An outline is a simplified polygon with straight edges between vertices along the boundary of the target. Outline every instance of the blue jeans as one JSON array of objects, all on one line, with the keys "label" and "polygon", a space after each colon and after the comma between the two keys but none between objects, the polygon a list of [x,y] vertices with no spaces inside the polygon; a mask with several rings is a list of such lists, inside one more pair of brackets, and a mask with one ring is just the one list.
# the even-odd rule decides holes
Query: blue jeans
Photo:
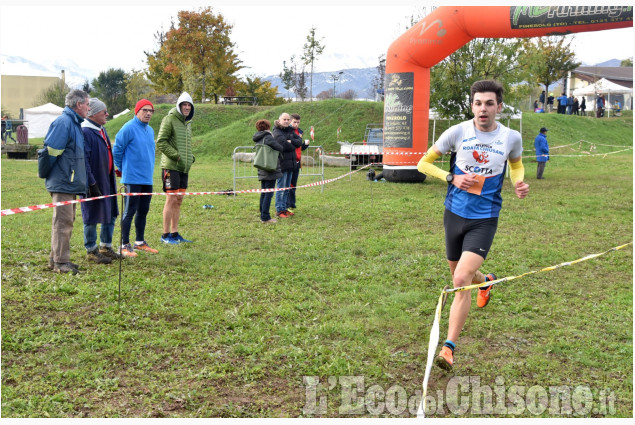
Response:
[{"label": "blue jeans", "polygon": [[290,183],[290,187],[294,188],[289,190],[289,196],[288,207],[291,208],[296,208],[296,188],[301,168],[296,168],[292,173],[292,177]]},{"label": "blue jeans", "polygon": [[[276,191],[275,202],[276,212],[279,213],[288,209],[289,190],[283,191]],[[293,171],[284,171],[282,177],[277,180],[277,188],[286,188],[290,187],[291,178],[292,178]]]},{"label": "blue jeans", "polygon": [[[97,224],[84,224],[84,245],[87,251],[91,251],[97,248]],[[101,223],[100,242],[102,246],[112,246],[112,239],[114,231],[115,224],[117,217],[113,215],[111,223]]]},{"label": "blue jeans", "polygon": [[[274,192],[261,192],[260,197],[260,217],[262,221],[267,221],[271,219],[270,211],[271,201],[273,197]],[[275,188],[276,180],[261,180],[261,189],[271,189]]]},{"label": "blue jeans", "polygon": [[[124,211],[122,217],[121,231],[122,235],[122,242],[124,245],[130,243],[129,237],[133,218],[135,219],[136,241],[144,241],[144,234],[146,223],[146,218],[149,211],[152,195],[145,195],[143,196],[125,196],[124,201]],[[126,193],[151,193],[153,189],[152,185],[125,184]]]}]

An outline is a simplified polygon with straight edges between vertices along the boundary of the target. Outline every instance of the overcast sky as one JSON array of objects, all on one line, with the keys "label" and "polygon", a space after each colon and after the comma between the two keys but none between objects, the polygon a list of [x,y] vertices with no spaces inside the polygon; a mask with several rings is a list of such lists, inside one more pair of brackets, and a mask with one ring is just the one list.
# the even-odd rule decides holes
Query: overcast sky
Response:
[{"label": "overcast sky", "polygon": [[[425,1],[403,0],[328,0],[288,1],[220,0],[207,3],[234,25],[231,38],[236,44],[236,51],[247,68],[242,74],[252,73],[263,76],[280,73],[283,61],[288,61],[292,55],[300,56],[311,26],[315,27],[326,48],[316,63],[316,71],[335,71],[348,68],[376,66],[380,55],[385,53],[389,45],[403,33],[411,15],[420,16]],[[156,47],[153,34],[162,28],[166,30],[179,10],[195,10],[206,3],[197,0],[181,2],[160,0],[148,0],[95,2],[70,0],[60,2],[37,0],[3,0],[0,9],[0,54],[12,56],[20,56],[36,62],[74,62],[80,67],[100,72],[110,68],[122,68],[127,71],[146,67],[144,51],[153,51]],[[633,56],[633,28],[576,34],[573,46],[578,60],[590,65],[612,59],[624,59]]]}]

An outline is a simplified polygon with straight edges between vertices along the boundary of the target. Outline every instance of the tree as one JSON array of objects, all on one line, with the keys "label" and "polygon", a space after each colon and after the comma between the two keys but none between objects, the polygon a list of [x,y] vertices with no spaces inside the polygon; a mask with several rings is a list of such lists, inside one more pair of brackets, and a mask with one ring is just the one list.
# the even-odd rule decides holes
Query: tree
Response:
[{"label": "tree", "polygon": [[296,74],[296,81],[295,86],[296,100],[298,95],[303,102],[307,96],[308,87],[306,87],[306,74],[304,68],[302,68],[302,71]]},{"label": "tree", "polygon": [[110,68],[106,71],[99,74],[97,78],[92,81],[94,97],[100,98],[108,107],[109,112],[113,115],[118,113],[126,109],[126,95],[125,72],[121,69]]},{"label": "tree", "polygon": [[92,90],[92,88],[89,81],[86,79],[83,84],[81,90],[82,90],[88,94],[90,94]]},{"label": "tree", "polygon": [[149,95],[152,90],[150,82],[145,77],[145,72],[133,70],[125,75],[126,91],[126,104],[128,108],[132,108],[139,99],[150,97]]},{"label": "tree", "polygon": [[575,53],[571,50],[570,45],[573,39],[568,40],[564,37],[560,36],[550,36],[548,37],[540,37],[532,39],[525,39],[523,49],[526,53],[523,57],[523,64],[529,72],[531,81],[539,84],[543,84],[545,92],[549,92],[549,86],[554,82],[566,77],[569,71],[573,70],[580,66],[580,63],[575,61]]},{"label": "tree", "polygon": [[[153,53],[145,52],[148,68],[146,72],[146,76],[153,84],[153,89],[156,95],[167,94],[180,94],[183,90],[183,80],[178,68],[172,67],[164,45],[168,34],[161,29],[153,35],[158,46],[157,50]],[[175,29],[174,21],[171,21],[170,30]]]},{"label": "tree", "polygon": [[505,89],[504,104],[509,105],[515,105],[530,89],[525,85],[519,84],[526,79],[526,72],[519,62],[519,58],[523,53],[523,41],[516,39],[494,39],[486,38],[472,40],[433,67],[431,71],[431,88],[430,107],[435,109],[445,117],[457,117],[462,115],[467,119],[473,118],[469,96],[469,89],[474,82],[483,79],[494,79],[500,82]]},{"label": "tree", "polygon": [[[295,80],[293,67],[286,67],[286,61],[283,61],[283,71],[279,75],[284,88],[287,92],[287,99],[290,100],[289,91],[294,85]],[[292,55],[291,62],[293,64],[294,57]]]},{"label": "tree", "polygon": [[65,99],[66,95],[70,92],[70,88],[60,80],[60,83],[55,83],[50,86],[46,89],[41,92],[37,99],[37,103],[40,104],[52,103],[60,107],[65,107]]},{"label": "tree", "polygon": [[321,100],[331,99],[333,96],[333,90],[331,89],[327,90],[325,90],[321,92],[316,95],[316,99]]},{"label": "tree", "polygon": [[349,100],[352,100],[356,98],[357,94],[354,90],[350,89],[338,95],[338,98]]},{"label": "tree", "polygon": [[630,57],[630,58],[622,60],[620,64],[620,67],[633,67],[633,57]]},{"label": "tree", "polygon": [[211,7],[205,7],[197,12],[183,11],[178,12],[178,26],[169,30],[156,56],[162,61],[157,65],[174,76],[181,75],[185,69],[190,73],[189,78],[196,78],[200,84],[200,97],[202,102],[206,101],[209,87],[213,91],[222,91],[238,79],[234,74],[242,68],[234,50],[235,45],[230,39],[231,31],[233,26],[227,23],[221,13],[215,15]]},{"label": "tree", "polygon": [[311,101],[313,97],[312,92],[312,78],[313,74],[314,64],[318,57],[322,54],[325,47],[322,43],[323,38],[317,41],[315,34],[317,28],[312,27],[309,32],[307,39],[307,43],[304,44],[303,56],[302,58],[305,65],[310,65],[310,93]]},{"label": "tree", "polygon": [[385,73],[385,65],[386,61],[385,54],[383,54],[378,57],[379,63],[377,69],[378,74],[373,78],[369,92],[376,100],[382,100],[383,98],[384,87]]},{"label": "tree", "polygon": [[274,105],[281,104],[285,101],[277,96],[277,88],[271,86],[271,81],[263,81],[262,78],[254,75],[247,75],[244,82],[240,81],[237,85],[237,92],[242,96],[252,96],[256,98],[259,105]]}]

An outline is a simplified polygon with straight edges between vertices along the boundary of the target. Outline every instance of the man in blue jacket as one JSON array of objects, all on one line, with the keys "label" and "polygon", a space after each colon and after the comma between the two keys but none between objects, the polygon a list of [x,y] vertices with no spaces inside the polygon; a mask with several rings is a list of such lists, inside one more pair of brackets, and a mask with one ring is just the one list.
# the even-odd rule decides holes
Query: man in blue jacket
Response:
[{"label": "man in blue jacket", "polygon": [[[114,166],[111,143],[107,133],[103,126],[106,122],[108,114],[106,105],[97,98],[91,98],[88,117],[82,124],[82,130],[84,135],[88,196],[92,198],[104,195],[113,195],[117,193]],[[108,264],[120,256],[112,248],[112,242],[115,223],[118,213],[117,201],[116,196],[82,203],[82,216],[84,224],[84,244],[87,251],[88,259],[98,264]],[[97,224],[101,224],[100,239],[100,246],[97,245]]]},{"label": "man in blue jacket", "polygon": [[543,174],[545,167],[546,163],[549,159],[549,148],[546,135],[548,128],[542,127],[539,134],[536,137],[534,142],[535,146],[537,165],[537,179],[543,179]]},{"label": "man in blue jacket", "polygon": [[[135,105],[135,116],[123,126],[116,136],[113,148],[113,157],[115,165],[121,172],[121,182],[125,185],[126,193],[152,193],[155,156],[154,130],[149,124],[154,112],[153,104],[148,99],[142,99]],[[126,196],[124,202],[124,209],[121,227],[122,243],[120,254],[129,257],[137,257],[137,251],[144,251],[155,254],[159,251],[150,247],[145,240],[144,235],[147,215],[150,207],[151,195]],[[130,243],[129,238],[133,217],[135,222],[136,240],[133,247]]]},{"label": "man in blue jacket", "polygon": [[[49,161],[47,175],[41,175],[45,180],[46,189],[51,195],[53,203],[71,201],[75,200],[77,195],[85,195],[87,191],[84,152],[84,141],[81,125],[89,111],[89,99],[88,94],[81,90],[72,90],[66,95],[64,111],[50,126],[44,140],[44,146],[47,150]],[[58,273],[78,274],[78,266],[70,261],[70,243],[76,211],[76,203],[66,205],[54,207],[52,222],[51,251],[49,261],[49,268]]]}]

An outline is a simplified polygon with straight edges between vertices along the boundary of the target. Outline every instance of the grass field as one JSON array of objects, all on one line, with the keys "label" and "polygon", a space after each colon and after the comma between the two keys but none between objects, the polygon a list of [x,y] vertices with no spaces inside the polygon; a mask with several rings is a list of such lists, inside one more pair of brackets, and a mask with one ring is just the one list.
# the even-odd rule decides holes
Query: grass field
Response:
[{"label": "grass field", "polygon": [[[83,269],[78,276],[56,275],[46,269],[50,240],[51,209],[2,217],[2,417],[183,417],[414,416],[421,391],[430,328],[440,289],[451,282],[444,255],[442,219],[445,184],[430,180],[418,185],[367,181],[363,171],[320,188],[299,189],[296,216],[266,227],[258,219],[258,194],[190,196],[183,203],[180,232],[194,244],[159,246],[163,197],[153,197],[146,233],[148,242],[161,252],[123,261],[120,305],[118,301],[118,265],[92,265],[85,260],[79,211],[72,239],[72,259]],[[575,417],[633,417],[633,257],[631,247],[582,263],[502,284],[495,289],[487,309],[472,309],[459,343],[452,375],[433,368],[428,392],[435,400],[432,416]],[[542,182],[535,180],[535,160],[524,159],[530,197],[516,200],[507,180],[499,229],[484,271],[507,277],[583,257],[633,240],[633,152],[609,153],[632,145],[632,116],[624,131],[607,121],[547,116],[551,146],[574,144],[553,152]],[[2,209],[51,202],[33,162],[2,160]],[[190,191],[217,191],[232,187],[232,161],[201,156],[191,170]],[[326,179],[343,175],[348,169],[326,168]],[[446,334],[448,307],[441,321],[441,338]],[[486,403],[488,388],[493,396],[493,411]],[[154,187],[160,190],[158,169]]]}]

